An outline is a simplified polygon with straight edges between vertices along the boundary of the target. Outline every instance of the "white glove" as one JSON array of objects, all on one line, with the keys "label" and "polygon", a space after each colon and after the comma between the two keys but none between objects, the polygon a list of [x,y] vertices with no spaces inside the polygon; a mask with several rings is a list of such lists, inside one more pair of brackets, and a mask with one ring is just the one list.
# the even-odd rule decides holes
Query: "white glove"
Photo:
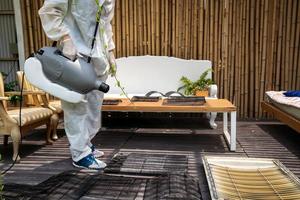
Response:
[{"label": "white glove", "polygon": [[67,38],[62,41],[63,48],[62,51],[63,55],[67,57],[72,60],[75,60],[77,53],[76,47],[75,46],[73,42],[70,37]]},{"label": "white glove", "polygon": [[108,60],[110,65],[109,73],[112,75],[110,76],[114,76],[116,75],[117,67],[115,57],[113,51],[111,51],[109,52],[109,56]]}]

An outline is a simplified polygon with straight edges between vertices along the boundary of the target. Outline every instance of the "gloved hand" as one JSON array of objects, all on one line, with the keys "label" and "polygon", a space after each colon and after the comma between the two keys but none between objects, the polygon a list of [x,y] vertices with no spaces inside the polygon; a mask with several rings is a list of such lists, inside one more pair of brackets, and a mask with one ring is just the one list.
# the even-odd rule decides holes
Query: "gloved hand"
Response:
[{"label": "gloved hand", "polygon": [[116,75],[117,67],[115,57],[113,51],[111,51],[109,52],[109,56],[108,60],[110,65],[109,74],[111,74],[111,76],[115,76]]},{"label": "gloved hand", "polygon": [[63,48],[62,51],[63,55],[67,57],[72,60],[75,60],[77,53],[76,47],[75,46],[73,42],[69,36],[65,37],[64,38],[62,41]]}]

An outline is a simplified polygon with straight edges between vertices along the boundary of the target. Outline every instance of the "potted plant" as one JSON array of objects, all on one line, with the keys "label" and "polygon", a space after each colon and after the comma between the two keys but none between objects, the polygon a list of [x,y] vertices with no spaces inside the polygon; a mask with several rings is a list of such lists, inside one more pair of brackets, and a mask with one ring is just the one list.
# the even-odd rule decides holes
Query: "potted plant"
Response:
[{"label": "potted plant", "polygon": [[[15,107],[19,105],[17,104],[20,103],[22,99],[23,98],[19,95],[11,95],[9,101],[11,106]],[[15,91],[15,87],[17,86],[17,82],[16,81],[12,81],[8,83],[6,83],[4,84],[4,88],[5,92]]]},{"label": "potted plant", "polygon": [[212,70],[210,69],[208,69],[201,74],[198,80],[194,81],[191,80],[184,76],[181,77],[180,81],[182,82],[183,86],[182,86],[177,89],[178,93],[180,90],[184,90],[184,94],[187,95],[206,96],[208,96],[208,89],[210,85],[214,83],[211,78],[207,78],[208,73]]}]

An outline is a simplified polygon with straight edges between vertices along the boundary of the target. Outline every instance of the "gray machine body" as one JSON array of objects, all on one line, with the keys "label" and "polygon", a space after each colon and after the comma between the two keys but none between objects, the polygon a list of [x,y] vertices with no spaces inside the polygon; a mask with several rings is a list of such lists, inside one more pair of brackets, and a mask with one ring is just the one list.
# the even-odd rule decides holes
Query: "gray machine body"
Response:
[{"label": "gray machine body", "polygon": [[83,58],[78,58],[74,61],[71,60],[63,55],[62,52],[55,47],[43,47],[36,53],[35,57],[41,62],[44,74],[51,82],[56,83],[62,86],[71,90],[82,94],[86,94],[93,90],[99,90],[105,93],[109,91],[109,86],[100,80],[98,78],[95,71],[93,66],[87,62],[87,59]]}]

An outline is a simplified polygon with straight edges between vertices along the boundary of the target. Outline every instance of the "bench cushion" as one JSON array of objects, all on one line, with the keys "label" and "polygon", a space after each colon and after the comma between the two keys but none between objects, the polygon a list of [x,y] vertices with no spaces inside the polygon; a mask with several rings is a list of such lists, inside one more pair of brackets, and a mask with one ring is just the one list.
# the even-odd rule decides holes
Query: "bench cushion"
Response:
[{"label": "bench cushion", "polygon": [[[47,108],[38,107],[40,108],[23,108],[21,112],[22,115],[21,120],[22,118],[21,126],[29,125],[45,119],[49,118],[53,113],[54,112]],[[15,110],[11,110],[7,111],[8,115],[15,120],[19,125],[19,109],[13,109]]]}]

